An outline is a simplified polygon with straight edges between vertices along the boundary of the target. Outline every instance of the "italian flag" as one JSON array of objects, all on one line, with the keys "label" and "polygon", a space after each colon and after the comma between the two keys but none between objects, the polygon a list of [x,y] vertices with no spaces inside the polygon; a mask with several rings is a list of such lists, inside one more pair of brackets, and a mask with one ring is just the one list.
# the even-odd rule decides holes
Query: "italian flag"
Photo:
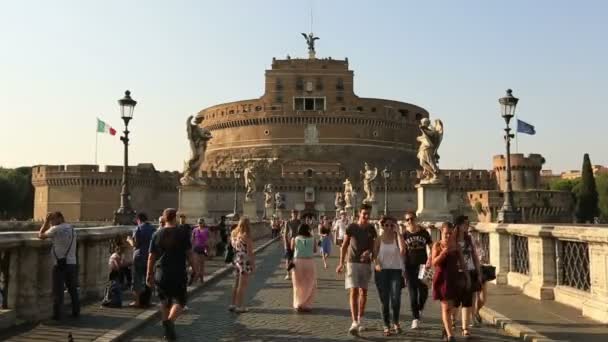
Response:
[{"label": "italian flag", "polygon": [[107,133],[113,136],[116,135],[116,130],[103,121],[98,118],[97,119],[97,133]]}]

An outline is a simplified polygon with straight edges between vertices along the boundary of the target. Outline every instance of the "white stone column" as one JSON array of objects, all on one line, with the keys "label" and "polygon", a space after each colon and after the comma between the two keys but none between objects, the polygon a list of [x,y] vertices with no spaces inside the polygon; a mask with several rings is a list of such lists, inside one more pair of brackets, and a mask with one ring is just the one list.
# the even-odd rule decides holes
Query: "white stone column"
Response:
[{"label": "white stone column", "polygon": [[38,320],[38,285],[40,271],[38,265],[38,251],[36,247],[42,245],[42,241],[33,240],[29,240],[24,243],[24,246],[18,249],[19,268],[17,275],[19,284],[18,295],[15,308],[18,317],[30,321],[34,321]]},{"label": "white stone column", "polygon": [[490,264],[496,267],[496,274],[497,278],[493,283],[503,285],[508,283],[508,274],[510,270],[510,235],[503,230],[499,229],[488,232],[489,236],[489,246],[490,254],[489,256]]},{"label": "white stone column", "polygon": [[36,284],[37,288],[37,307],[40,320],[41,319],[45,319],[52,316],[52,308],[53,304],[52,291],[52,270],[53,266],[50,245],[46,245],[36,249],[38,258],[38,280]]},{"label": "white stone column", "polygon": [[528,236],[529,268],[529,274],[531,281],[523,285],[524,294],[537,299],[546,300],[554,300],[554,288],[556,285],[556,265],[555,240],[545,233],[552,228],[544,227],[540,229],[539,236]]},{"label": "white stone column", "polygon": [[583,303],[583,315],[599,321],[603,323],[608,323],[608,243],[589,242],[589,264],[590,270],[591,292],[592,300],[588,300]]}]

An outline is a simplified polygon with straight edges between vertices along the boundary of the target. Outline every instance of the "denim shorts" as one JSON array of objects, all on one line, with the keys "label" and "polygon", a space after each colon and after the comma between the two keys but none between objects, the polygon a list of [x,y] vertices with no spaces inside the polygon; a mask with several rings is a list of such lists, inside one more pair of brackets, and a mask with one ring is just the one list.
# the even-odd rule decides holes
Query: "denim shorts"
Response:
[{"label": "denim shorts", "polygon": [[346,263],[345,288],[347,289],[356,288],[360,288],[367,289],[372,273],[371,263]]}]

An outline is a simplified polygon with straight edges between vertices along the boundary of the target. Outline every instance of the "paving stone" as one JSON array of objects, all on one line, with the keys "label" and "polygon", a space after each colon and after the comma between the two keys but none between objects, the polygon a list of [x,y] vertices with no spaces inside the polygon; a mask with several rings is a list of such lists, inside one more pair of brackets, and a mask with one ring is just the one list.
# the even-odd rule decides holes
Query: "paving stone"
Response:
[{"label": "paving stone", "polygon": [[[222,342],[243,341],[294,341],[315,342],[352,341],[353,337],[346,334],[350,324],[350,316],[343,276],[336,275],[334,271],[337,260],[335,256],[330,260],[330,269],[324,270],[320,259],[317,259],[318,289],[313,312],[304,314],[294,313],[291,307],[292,295],[291,282],[283,279],[284,275],[281,244],[274,244],[259,255],[256,262],[258,266],[249,288],[247,295],[250,312],[239,315],[227,311],[234,279],[232,276],[226,277],[213,286],[204,290],[189,301],[189,309],[176,323],[179,341],[218,341]],[[399,336],[383,337],[379,309],[379,302],[374,283],[370,287],[365,324],[369,328],[358,339],[364,341],[439,341],[441,332],[438,303],[429,300],[421,330],[410,331],[411,318],[406,290],[402,299],[402,323],[405,333]],[[162,331],[159,321],[148,324],[140,330],[132,334],[131,341],[140,342],[159,341]],[[493,327],[486,326],[472,329],[477,341],[519,341],[505,335]]]}]

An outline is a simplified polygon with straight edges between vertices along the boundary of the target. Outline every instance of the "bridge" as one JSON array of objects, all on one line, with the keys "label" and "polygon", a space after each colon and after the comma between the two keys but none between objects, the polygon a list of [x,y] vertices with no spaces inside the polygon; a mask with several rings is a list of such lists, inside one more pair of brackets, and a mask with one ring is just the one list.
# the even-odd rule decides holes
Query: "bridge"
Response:
[{"label": "bridge", "polygon": [[[476,232],[490,262],[497,267],[497,280],[489,286],[488,306],[482,311],[483,324],[471,330],[478,341],[607,341],[608,332],[608,229],[588,226],[476,224]],[[158,341],[161,334],[157,305],[147,309],[120,308],[100,308],[99,299],[106,285],[108,257],[112,246],[130,232],[133,227],[120,226],[78,228],[79,289],[84,303],[80,318],[54,322],[48,320],[51,314],[51,295],[49,243],[37,239],[34,232],[0,231],[0,287],[3,297],[0,313],[0,341],[68,341],[68,334],[76,341]],[[230,268],[218,257],[207,262],[206,284],[189,288],[189,309],[178,319],[177,326],[180,341],[341,341],[353,339],[346,334],[350,321],[343,276],[337,276],[333,270],[337,261],[337,252],[335,248],[327,271],[317,262],[318,290],[313,313],[294,313],[291,307],[291,283],[283,279],[282,243],[269,239],[269,228],[261,222],[255,226],[258,267],[248,292],[249,313],[237,315],[227,311],[233,279]],[[429,299],[420,330],[408,330],[411,319],[406,290],[402,297],[401,315],[404,332],[401,336],[382,337],[378,295],[371,283],[366,324],[368,329],[360,335],[363,341],[435,341],[440,339],[439,304]]]}]

